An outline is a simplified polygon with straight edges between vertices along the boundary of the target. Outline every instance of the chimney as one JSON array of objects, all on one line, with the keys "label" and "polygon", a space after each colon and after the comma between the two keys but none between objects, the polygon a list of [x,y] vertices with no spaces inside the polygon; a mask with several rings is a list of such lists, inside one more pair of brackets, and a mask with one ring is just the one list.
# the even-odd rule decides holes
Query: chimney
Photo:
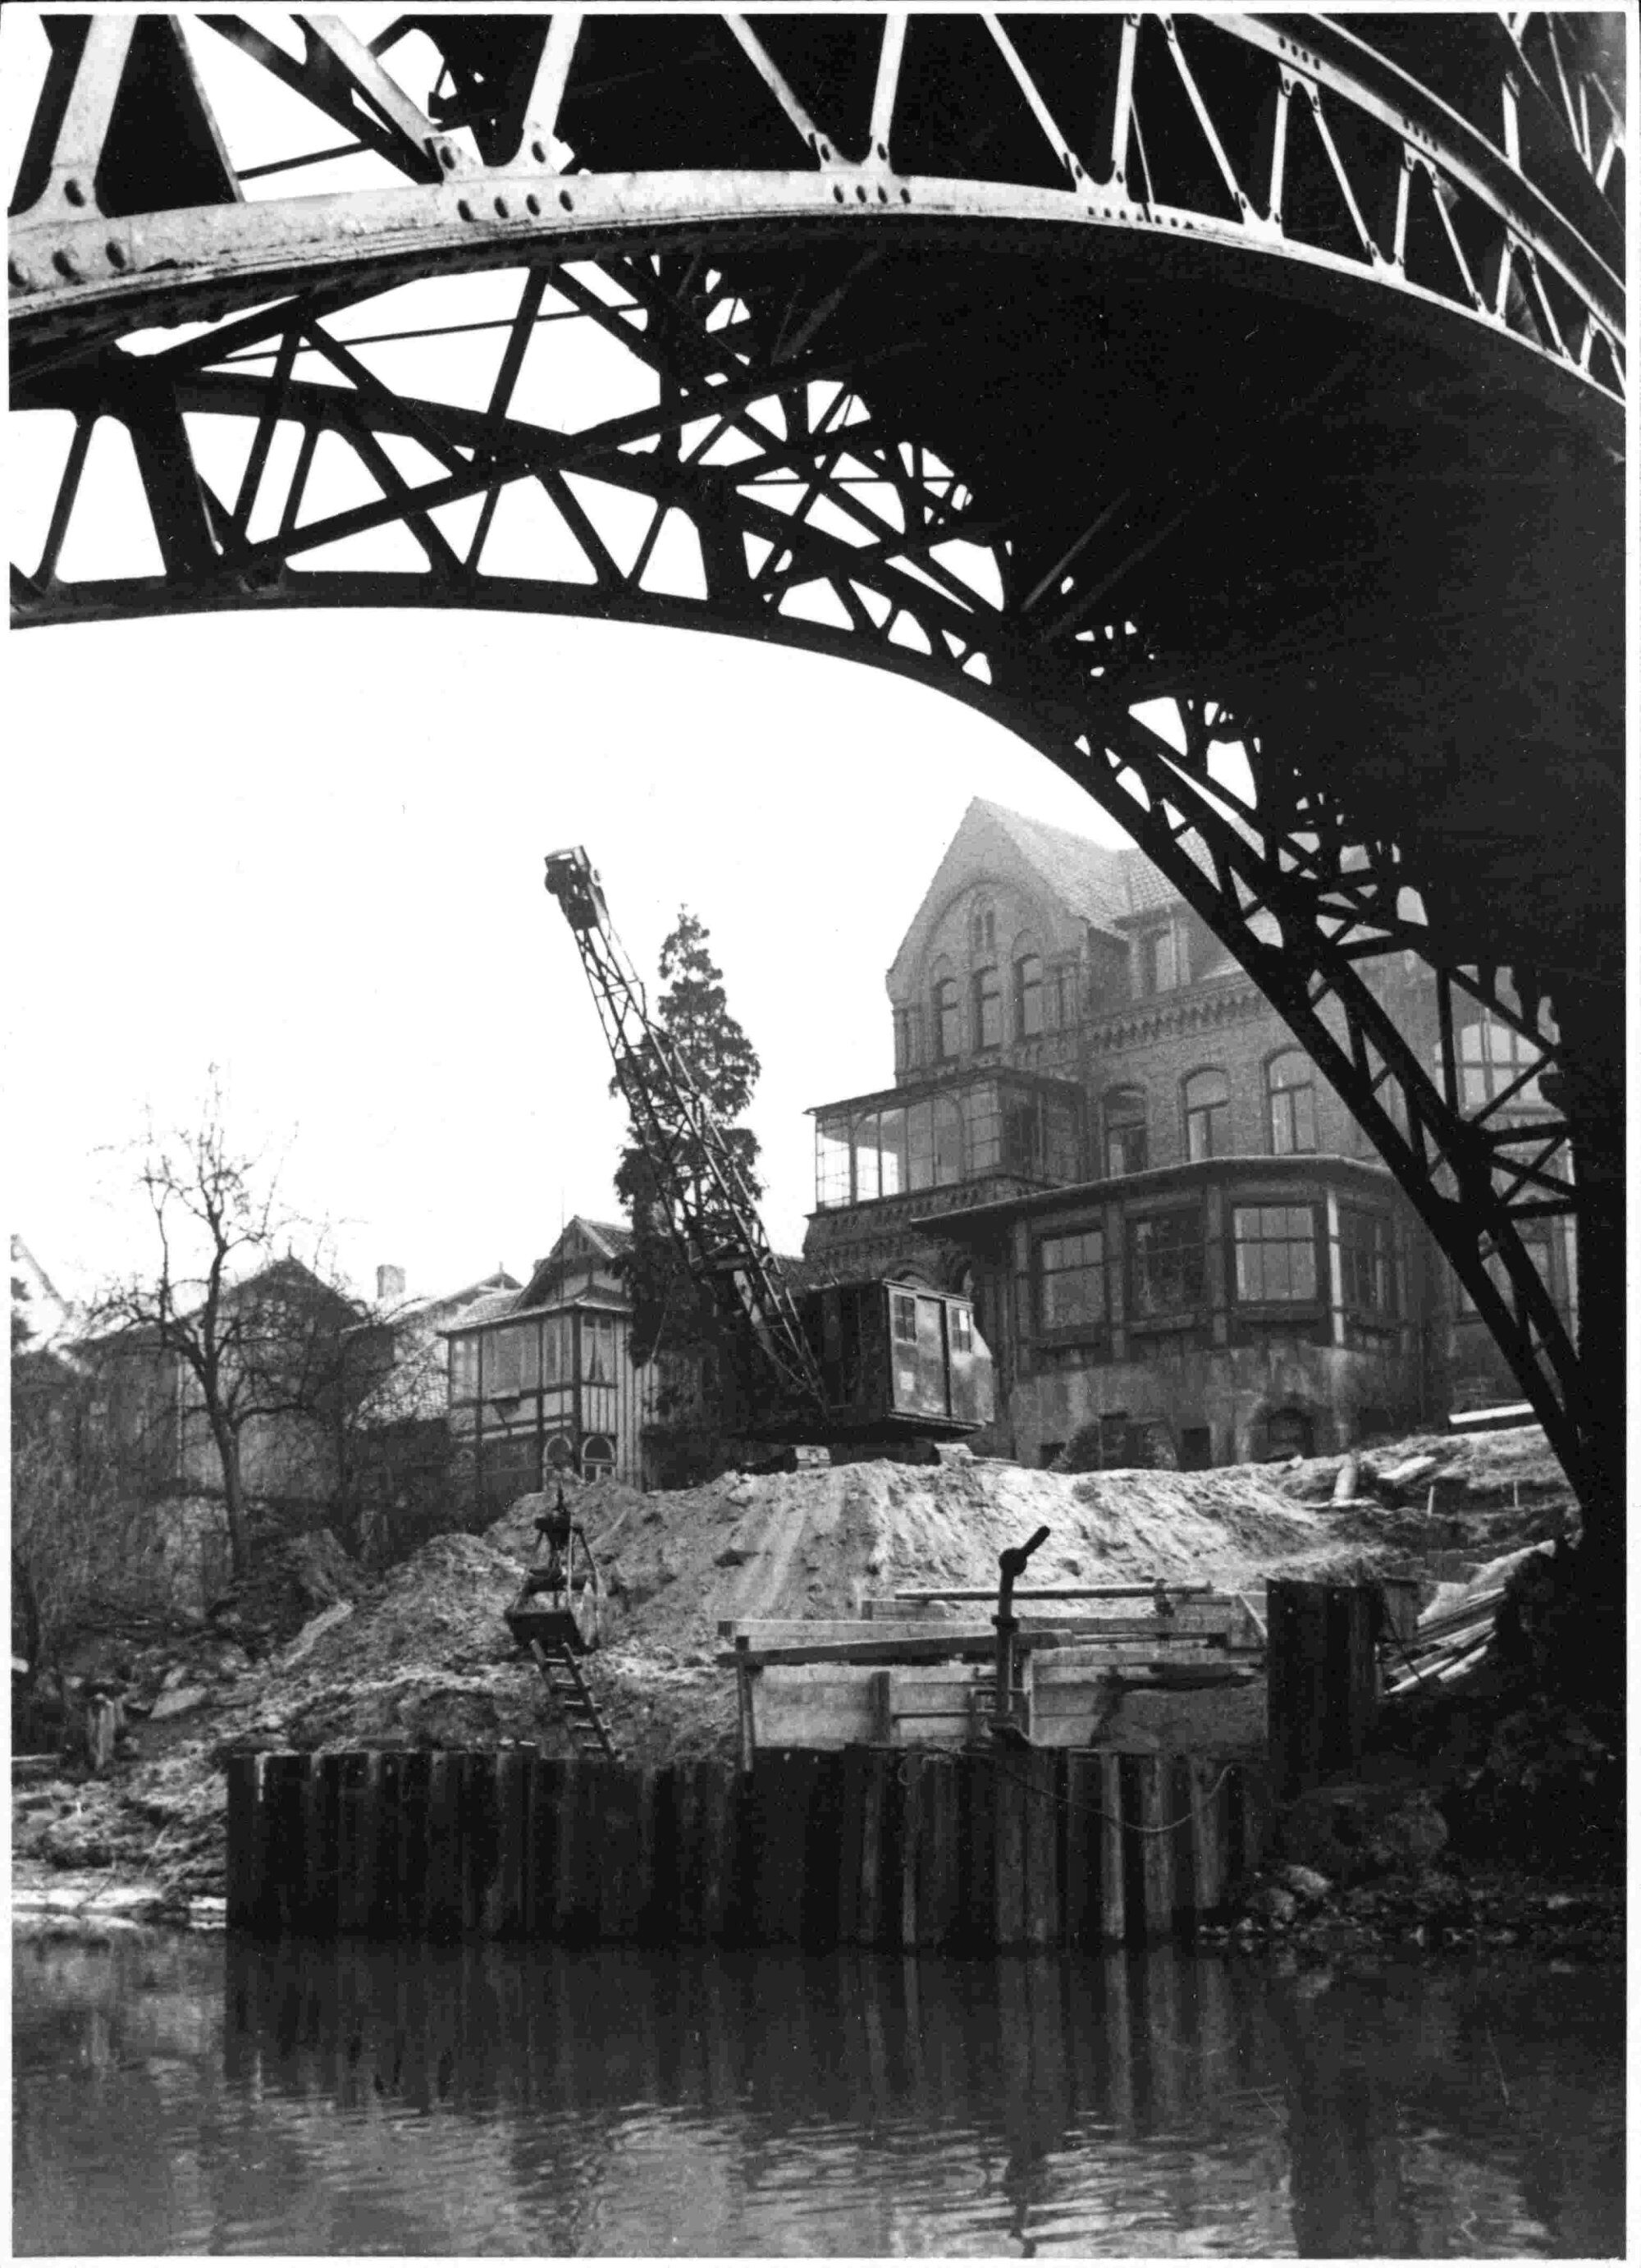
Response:
[{"label": "chimney", "polygon": [[379,1304],[386,1304],[390,1301],[402,1299],[405,1295],[406,1281],[405,1270],[401,1265],[381,1264],[377,1267],[377,1299]]}]

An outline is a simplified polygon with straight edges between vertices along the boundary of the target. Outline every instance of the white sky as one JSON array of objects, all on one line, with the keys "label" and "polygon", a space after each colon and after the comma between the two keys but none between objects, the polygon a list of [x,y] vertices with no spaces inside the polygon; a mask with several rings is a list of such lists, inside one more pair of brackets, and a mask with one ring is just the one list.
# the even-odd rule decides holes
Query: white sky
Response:
[{"label": "white sky", "polygon": [[[166,1125],[195,1121],[212,1064],[224,1074],[234,1141],[278,1161],[293,1205],[333,1225],[343,1270],[369,1292],[379,1261],[403,1264],[413,1292],[451,1288],[502,1263],[522,1275],[572,1211],[609,1215],[622,1127],[599,1027],[567,927],[541,885],[542,853],[581,841],[604,874],[615,925],[645,978],[681,902],[701,917],[764,1071],[753,1112],[776,1243],[796,1249],[813,1194],[810,1106],[888,1083],[892,1052],[883,975],[971,795],[982,794],[1111,843],[1123,839],[1084,794],[1009,735],[961,705],[884,673],[739,640],[560,620],[429,611],[175,620],[5,634],[9,973],[4,1028],[8,1221],[67,1295],[149,1258],[151,1232],[132,1182],[144,1114]],[[632,364],[571,322],[545,328],[519,383],[526,411],[571,427],[628,408]],[[239,164],[335,141],[326,120],[289,139],[290,100],[196,22],[188,36]],[[66,416],[10,419],[5,475],[16,556],[33,564],[70,431]],[[413,391],[483,400],[501,334],[372,351],[381,374]],[[337,320],[340,334],[511,310],[518,284],[493,276],[400,293]],[[119,506],[71,528],[63,574],[132,571],[154,554],[152,533]],[[45,44],[33,11],[8,6],[0,41],[0,130],[15,153]],[[254,195],[368,185],[370,158],[254,184]],[[246,438],[205,434],[230,493]],[[342,500],[346,465],[320,478],[327,439],[314,467],[320,504]],[[343,11],[366,37],[389,10]],[[92,451],[129,446],[105,425]]]},{"label": "white sky", "polygon": [[126,1145],[150,1106],[161,1122],[188,1122],[215,1062],[228,1079],[232,1130],[248,1146],[285,1153],[285,1187],[301,1208],[335,1221],[343,1267],[365,1289],[379,1260],[405,1264],[413,1290],[458,1284],[504,1261],[517,1274],[551,1244],[565,1212],[610,1216],[622,1114],[606,1094],[610,1066],[570,932],[541,884],[542,853],[582,841],[604,874],[615,926],[646,977],[681,899],[707,923],[730,998],[765,1065],[751,1121],[762,1140],[771,1235],[795,1249],[812,1197],[810,1105],[889,1083],[893,1068],[884,973],[970,796],[989,795],[1048,821],[1121,839],[1079,790],[1005,733],[960,705],[884,673],[722,637],[455,612],[237,617],[30,630],[7,636],[9,954],[4,1050],[9,1219],[66,1294],[147,1250]]}]

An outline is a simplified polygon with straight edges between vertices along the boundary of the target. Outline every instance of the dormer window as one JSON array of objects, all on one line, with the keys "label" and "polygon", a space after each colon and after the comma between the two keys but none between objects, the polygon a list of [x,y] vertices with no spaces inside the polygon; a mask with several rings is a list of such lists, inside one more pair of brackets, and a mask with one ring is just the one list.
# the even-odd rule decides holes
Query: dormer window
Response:
[{"label": "dormer window", "polygon": [[1148,998],[1175,988],[1178,983],[1178,960],[1175,938],[1172,926],[1146,932],[1137,939],[1139,996]]}]

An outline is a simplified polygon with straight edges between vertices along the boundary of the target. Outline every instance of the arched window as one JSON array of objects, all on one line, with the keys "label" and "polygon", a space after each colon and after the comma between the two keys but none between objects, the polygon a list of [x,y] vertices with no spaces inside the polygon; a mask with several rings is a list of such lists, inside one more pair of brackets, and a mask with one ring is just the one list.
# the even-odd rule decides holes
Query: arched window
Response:
[{"label": "arched window", "polygon": [[1003,1039],[1002,986],[999,970],[993,962],[975,970],[972,979],[972,1001],[974,1042],[977,1049],[999,1046]]},{"label": "arched window", "polygon": [[1542,1067],[1543,1049],[1525,1035],[1496,1017],[1485,1016],[1464,1025],[1456,1035],[1461,1107],[1467,1111],[1478,1111],[1522,1081],[1508,1096],[1507,1109],[1543,1108],[1538,1073]]},{"label": "arched window", "polygon": [[996,911],[988,901],[982,897],[975,900],[971,908],[969,921],[969,941],[971,952],[975,956],[994,951],[996,943]]},{"label": "arched window", "polygon": [[583,1476],[588,1479],[608,1477],[613,1474],[615,1458],[614,1445],[608,1437],[598,1433],[586,1436],[583,1447],[581,1466]]},{"label": "arched window", "polygon": [[1224,1071],[1210,1069],[1193,1073],[1185,1080],[1183,1091],[1188,1157],[1193,1161],[1223,1156],[1230,1150],[1230,1120],[1229,1082]]},{"label": "arched window", "polygon": [[1144,1171],[1147,1161],[1145,1095],[1138,1088],[1125,1087],[1111,1090],[1104,1099],[1105,1174],[1115,1177]]},{"label": "arched window", "polygon": [[932,1026],[936,1058],[942,1061],[953,1060],[960,1055],[961,1044],[960,1013],[957,983],[953,977],[937,978],[931,988]]},{"label": "arched window", "polygon": [[1016,1038],[1037,1036],[1044,1030],[1044,992],[1042,960],[1035,951],[1022,953],[1013,962],[1014,1019]]},{"label": "arched window", "polygon": [[1308,1057],[1296,1049],[1272,1057],[1266,1069],[1272,1152],[1278,1155],[1315,1152],[1317,1146],[1314,1069]]}]

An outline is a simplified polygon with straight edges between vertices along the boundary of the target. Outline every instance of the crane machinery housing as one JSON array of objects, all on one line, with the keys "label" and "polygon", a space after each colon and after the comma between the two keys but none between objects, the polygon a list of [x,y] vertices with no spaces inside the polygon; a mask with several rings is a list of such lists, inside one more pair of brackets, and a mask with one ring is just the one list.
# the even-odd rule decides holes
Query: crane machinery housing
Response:
[{"label": "crane machinery housing", "polygon": [[763,1226],[748,1179],[683,1053],[649,1012],[644,989],[612,925],[600,880],[582,847],[548,854],[544,881],[570,924],[607,1042],[621,1091],[654,1175],[670,1238],[693,1279],[709,1288],[732,1355],[738,1430],[754,1440],[853,1449],[958,1440],[990,1423],[996,1410],[992,1362],[967,1297],[907,1279],[840,1282],[795,1292]]}]

